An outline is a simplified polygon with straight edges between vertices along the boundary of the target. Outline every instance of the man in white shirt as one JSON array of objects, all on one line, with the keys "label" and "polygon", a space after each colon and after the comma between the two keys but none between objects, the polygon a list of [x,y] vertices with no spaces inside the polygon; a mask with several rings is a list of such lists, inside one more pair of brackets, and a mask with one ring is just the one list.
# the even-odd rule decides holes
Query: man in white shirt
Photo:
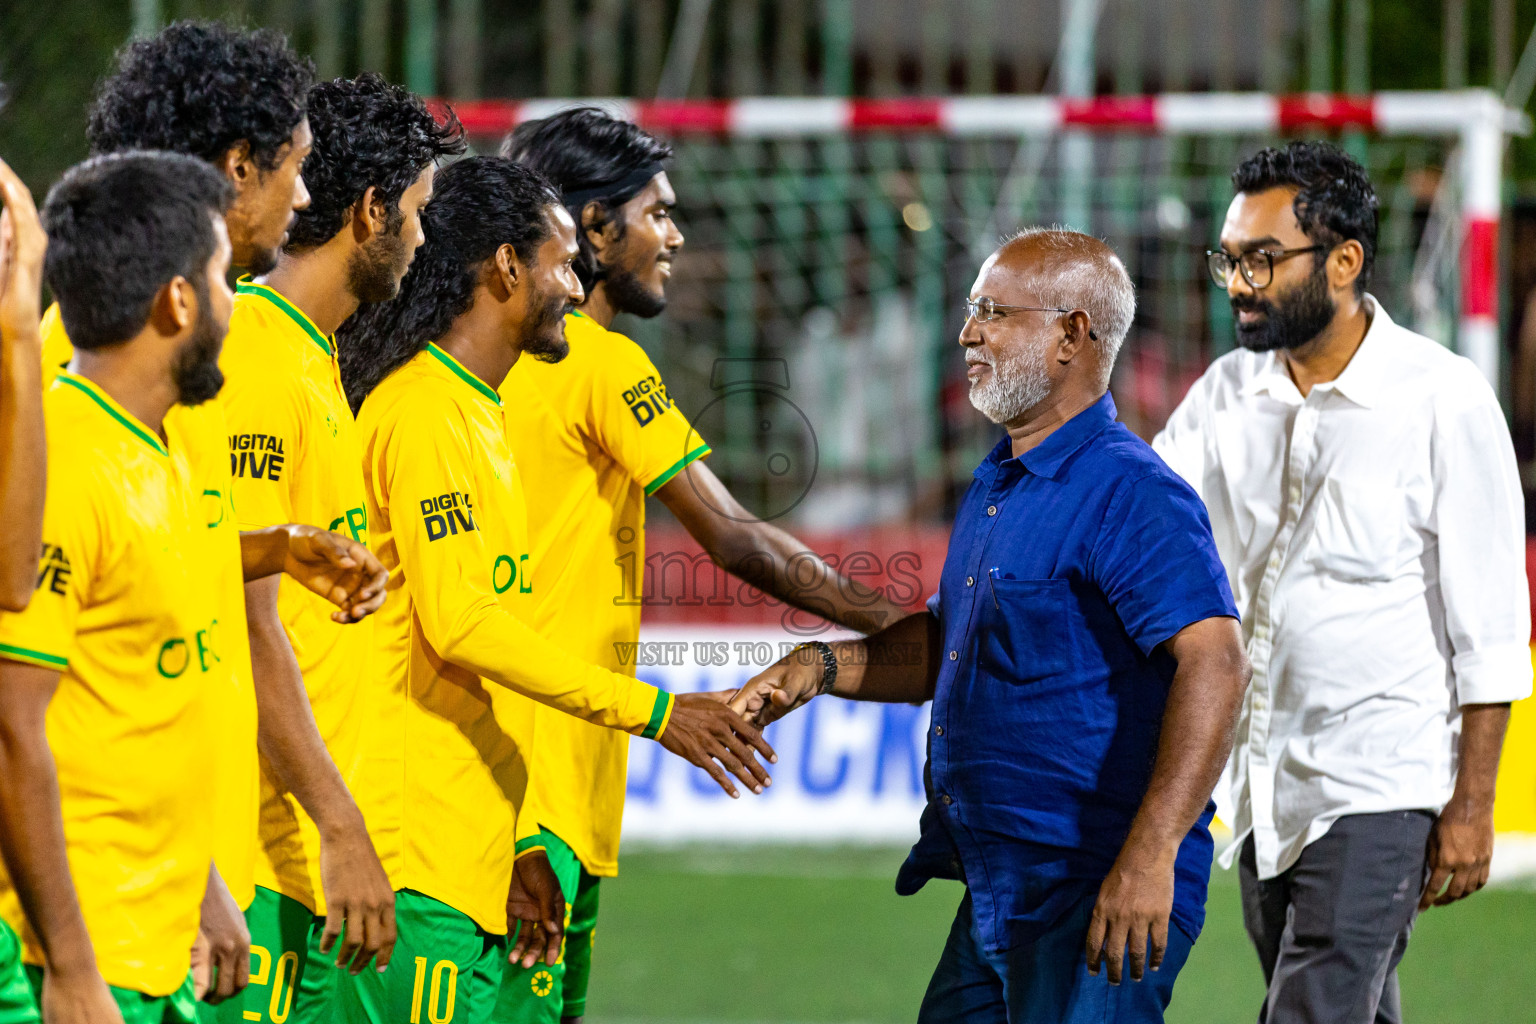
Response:
[{"label": "man in white shirt", "polygon": [[1511,702],[1531,694],[1530,611],[1525,571],[1522,497],[1508,428],[1493,391],[1469,361],[1394,323],[1366,289],[1376,245],[1377,199],[1363,168],[1332,144],[1299,142],[1258,153],[1238,167],[1219,250],[1208,254],[1212,277],[1230,295],[1240,348],[1216,361],[1189,392],[1153,446],[1204,498],[1239,607],[1253,668],[1232,756],[1235,837],[1222,863],[1239,856],[1245,922],[1269,984],[1260,1024],[1395,1024],[1402,1019],[1395,971],[1419,910],[1463,898],[1486,884],[1492,852],[1494,783]]}]

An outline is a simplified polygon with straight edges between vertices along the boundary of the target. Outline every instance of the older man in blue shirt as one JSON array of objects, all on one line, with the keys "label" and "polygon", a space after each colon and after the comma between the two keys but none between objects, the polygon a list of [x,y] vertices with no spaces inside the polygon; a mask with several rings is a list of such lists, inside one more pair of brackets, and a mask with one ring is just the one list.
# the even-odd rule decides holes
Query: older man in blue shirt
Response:
[{"label": "older man in blue shirt", "polygon": [[933,700],[922,836],[898,875],[897,891],[910,894],[934,877],[960,879],[968,888],[920,1012],[919,1022],[1161,1022],[1177,976],[1203,923],[1207,879],[1212,857],[1210,796],[1226,759],[1248,668],[1231,593],[1199,497],[1117,420],[1107,381],[1135,310],[1132,286],[1123,265],[1106,244],[1076,232],[1034,229],[1008,242],[985,262],[972,290],[962,333],[973,405],[1008,432],[981,465],[959,508],[938,592],[927,608],[866,639],[805,646],[743,687],[733,705],[765,724],[821,693],[886,703]]}]

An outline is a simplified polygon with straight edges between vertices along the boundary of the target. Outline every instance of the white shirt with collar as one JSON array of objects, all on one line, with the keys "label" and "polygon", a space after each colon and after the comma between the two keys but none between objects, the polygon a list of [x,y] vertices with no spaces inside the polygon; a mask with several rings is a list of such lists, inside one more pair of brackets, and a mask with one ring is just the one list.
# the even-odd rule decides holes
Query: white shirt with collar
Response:
[{"label": "white shirt with collar", "polygon": [[1340,376],[1302,396],[1276,354],[1235,351],[1217,360],[1193,386],[1153,444],[1156,451],[1202,495],[1241,615],[1254,675],[1242,707],[1231,765],[1235,841],[1221,859],[1227,867],[1251,831],[1259,878],[1276,877],[1343,815],[1413,809],[1441,810],[1453,791],[1461,705],[1516,701],[1532,693],[1530,598],[1526,577],[1523,501],[1510,434],[1494,392],[1470,361],[1394,323],[1369,295],[1371,323],[1358,350]]}]

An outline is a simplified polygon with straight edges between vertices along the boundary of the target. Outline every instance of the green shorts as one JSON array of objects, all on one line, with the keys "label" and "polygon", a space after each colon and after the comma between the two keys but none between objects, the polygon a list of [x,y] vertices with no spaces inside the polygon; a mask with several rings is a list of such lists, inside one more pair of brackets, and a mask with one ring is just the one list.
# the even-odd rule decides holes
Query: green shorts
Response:
[{"label": "green shorts", "polygon": [[[111,986],[109,990],[126,1024],[195,1024],[197,1017],[197,1003],[194,997],[193,981],[190,972],[181,987],[170,995],[157,997],[149,996],[137,991]],[[43,981],[42,968],[26,965],[26,975],[34,998],[40,1006]]]},{"label": "green shorts", "polygon": [[565,937],[559,960],[552,967],[541,962],[530,969],[509,964],[506,968],[493,1019],[496,1024],[557,1024],[561,1019],[584,1015],[592,960],[593,937],[598,910],[599,878],[588,873],[566,842],[545,830],[518,843],[520,850],[543,845],[567,901]]},{"label": "green shorts", "polygon": [[4,921],[0,919],[0,1024],[40,1024],[41,1017],[36,998],[21,959],[21,946],[19,938]]},{"label": "green shorts", "polygon": [[249,983],[239,994],[217,1005],[199,1004],[198,1013],[199,1024],[244,1024],[248,1022],[269,1022],[273,1024],[320,1024],[331,1019],[335,977],[339,972],[332,958],[318,951],[326,922],[297,900],[259,885],[245,916],[251,936],[251,968]]},{"label": "green shorts", "polygon": [[355,977],[345,972],[336,973],[336,1000],[334,1020],[347,1024],[489,1024],[505,963],[506,937],[485,932],[471,918],[446,904],[413,890],[396,891],[397,940],[388,970],[383,973],[367,968]]}]

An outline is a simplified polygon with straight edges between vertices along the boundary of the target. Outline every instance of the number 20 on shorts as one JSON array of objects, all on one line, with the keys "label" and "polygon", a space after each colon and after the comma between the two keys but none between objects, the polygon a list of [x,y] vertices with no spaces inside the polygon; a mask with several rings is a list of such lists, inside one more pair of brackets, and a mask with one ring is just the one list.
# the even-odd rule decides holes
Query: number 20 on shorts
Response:
[{"label": "number 20 on shorts", "polygon": [[[251,951],[256,964],[248,983],[253,986],[262,986],[271,981],[272,989],[268,1007],[271,1021],[275,1024],[284,1024],[292,1009],[294,981],[298,966],[298,956],[296,952],[290,951],[283,953],[276,963],[275,976],[272,972],[273,966],[271,954],[266,948],[252,944]],[[246,1021],[261,1021],[260,1011],[245,1010],[242,1015]]]},{"label": "number 20 on shorts", "polygon": [[[453,1020],[455,1006],[457,967],[451,960],[440,960],[432,967],[430,990],[427,994],[426,1007],[428,1024],[448,1024]],[[422,1024],[422,1004],[427,975],[427,958],[416,957],[410,1024]]]}]

